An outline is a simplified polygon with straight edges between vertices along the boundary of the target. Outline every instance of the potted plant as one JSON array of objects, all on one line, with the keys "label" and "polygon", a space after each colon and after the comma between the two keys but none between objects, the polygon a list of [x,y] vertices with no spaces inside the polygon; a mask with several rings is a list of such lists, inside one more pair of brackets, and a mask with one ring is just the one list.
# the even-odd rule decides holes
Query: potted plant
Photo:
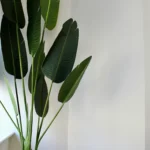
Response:
[{"label": "potted plant", "polygon": [[[5,75],[3,80],[5,80],[13,107],[16,118],[15,120],[12,118],[4,104],[0,101],[1,106],[2,106],[14,125],[18,131],[20,138],[22,150],[31,150],[32,133],[33,125],[33,118],[34,106],[36,112],[38,116],[37,131],[35,147],[35,150],[38,150],[39,145],[44,136],[66,103],[72,98],[91,60],[91,56],[87,58],[76,67],[73,69],[74,64],[78,47],[79,31],[78,27],[77,22],[72,19],[67,20],[63,25],[61,30],[49,51],[45,57],[44,48],[45,44],[44,37],[46,29],[51,30],[56,26],[58,16],[59,8],[59,0],[27,0],[28,23],[27,26],[27,36],[28,46],[29,52],[32,57],[32,63],[31,65],[28,83],[28,87],[32,97],[31,110],[29,110],[26,95],[25,82],[24,78],[28,71],[28,59],[26,51],[27,47],[25,44],[24,39],[22,35],[21,29],[25,27],[25,19],[23,10],[21,0],[1,0],[2,8],[4,13],[2,18],[1,25],[1,39],[2,51],[5,69],[7,73],[13,76],[14,80],[15,93],[13,93],[9,83]],[[49,108],[49,100],[52,88],[54,83],[63,83],[58,94],[58,101],[62,104],[60,108],[48,126],[42,134],[41,130],[44,122],[44,119],[48,112]],[[23,125],[22,121],[20,104],[20,100],[18,95],[18,91],[17,80],[21,80],[22,84],[23,96],[25,110],[26,116],[26,125]],[[45,77],[49,78],[51,82],[50,88],[48,89]],[[41,33],[41,17],[43,17],[45,22]],[[26,133],[23,133],[23,128],[26,127]]]}]

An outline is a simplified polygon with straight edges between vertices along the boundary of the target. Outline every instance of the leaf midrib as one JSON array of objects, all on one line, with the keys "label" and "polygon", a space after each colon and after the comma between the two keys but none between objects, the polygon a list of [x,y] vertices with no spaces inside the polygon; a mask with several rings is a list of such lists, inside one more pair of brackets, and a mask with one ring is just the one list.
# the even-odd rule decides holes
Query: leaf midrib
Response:
[{"label": "leaf midrib", "polygon": [[[75,88],[78,83],[83,75],[88,65],[88,63],[85,68],[80,74],[80,77],[79,75],[75,82],[71,88],[69,93],[67,95],[64,101],[65,102],[66,102],[70,95],[70,93],[72,93],[74,88]],[[80,67],[79,65],[77,69],[81,69],[80,68]],[[79,70],[77,70],[77,71],[78,71]]]},{"label": "leaf midrib", "polygon": [[54,75],[54,79],[52,80],[55,80],[57,73],[61,60],[62,57],[64,52],[66,43],[67,43],[67,38],[68,40],[69,34],[72,26],[72,22],[67,33],[67,35],[65,39],[65,41],[63,45],[62,50],[59,57],[58,62],[56,69],[56,71]]},{"label": "leaf midrib", "polygon": [[51,0],[49,0],[47,12],[46,16],[45,27],[46,27],[49,15],[51,3]]}]

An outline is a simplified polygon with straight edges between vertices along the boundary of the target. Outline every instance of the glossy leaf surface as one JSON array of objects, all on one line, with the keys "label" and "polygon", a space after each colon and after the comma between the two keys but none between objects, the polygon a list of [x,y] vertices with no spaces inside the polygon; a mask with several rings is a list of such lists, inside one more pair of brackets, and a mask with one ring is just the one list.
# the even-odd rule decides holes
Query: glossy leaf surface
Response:
[{"label": "glossy leaf surface", "polygon": [[75,92],[78,87],[81,80],[90,62],[92,57],[89,57],[86,59],[72,71],[63,84],[60,90],[58,98],[59,102],[60,102],[64,103],[67,102],[71,99]]},{"label": "glossy leaf surface", "polygon": [[50,30],[52,30],[56,25],[58,17],[59,8],[60,0],[41,0],[41,7],[42,15],[43,17],[46,22],[46,27]]},{"label": "glossy leaf surface", "polygon": [[28,0],[27,3],[28,16],[29,20],[27,32],[27,36],[29,49],[30,54],[33,56],[35,55],[38,49],[40,44],[41,30],[41,15],[40,0]]},{"label": "glossy leaf surface", "polygon": [[[20,28],[23,28],[25,25],[25,19],[23,10],[21,0],[1,0],[2,7],[5,17],[7,17],[7,19],[15,23],[17,23],[17,19],[18,20],[18,24]],[[15,4],[16,6],[16,12],[15,9]],[[17,12],[17,17],[16,15]]]},{"label": "glossy leaf surface", "polygon": [[[19,44],[21,56],[22,62],[23,77],[24,76],[27,74],[28,68],[28,64],[26,50],[24,40],[21,32],[19,28],[17,29],[15,24],[10,21],[4,16],[3,17],[1,27],[1,37],[2,51],[4,62],[5,68],[8,73],[15,76],[17,79],[21,79],[20,66],[18,48],[18,44]],[[19,37],[18,35],[19,42],[17,42],[17,36],[16,32],[18,29],[18,31]]]},{"label": "glossy leaf surface", "polygon": [[[38,116],[42,117],[43,115],[46,102],[48,94],[48,91],[45,79],[44,80],[44,76],[41,75],[37,82],[35,97],[35,108],[36,112],[38,115]],[[47,105],[46,110],[45,116],[44,117],[47,115],[49,107],[49,105]]]},{"label": "glossy leaf surface", "polygon": [[[38,74],[37,77],[37,81],[41,75],[43,75],[42,71],[41,70],[42,64],[45,58],[44,50],[44,46],[45,44],[43,41],[40,45],[40,46],[35,56],[34,61],[34,68],[33,73],[34,71],[34,76],[33,85],[35,85],[35,78],[36,74]],[[32,65],[31,67],[29,76],[28,85],[28,87],[31,94],[32,92]]]},{"label": "glossy leaf surface", "polygon": [[42,70],[45,76],[46,76],[50,79],[56,83],[60,83],[65,80],[68,75],[72,70],[75,61],[77,50],[78,44],[79,30],[77,27],[77,23],[71,19],[70,19],[66,22],[65,22],[61,31],[55,41],[53,45],[45,59],[43,65]]}]

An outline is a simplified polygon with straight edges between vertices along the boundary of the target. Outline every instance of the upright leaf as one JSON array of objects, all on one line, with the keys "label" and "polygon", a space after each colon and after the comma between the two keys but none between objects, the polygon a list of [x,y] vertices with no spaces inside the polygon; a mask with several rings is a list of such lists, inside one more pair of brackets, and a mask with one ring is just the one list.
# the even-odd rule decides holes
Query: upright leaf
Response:
[{"label": "upright leaf", "polygon": [[78,44],[79,30],[77,27],[77,23],[71,19],[70,19],[66,22],[65,22],[61,31],[55,41],[53,45],[45,59],[43,65],[42,70],[44,74],[45,75],[52,80],[57,83],[60,83],[65,80],[68,75],[71,71],[73,67],[75,61],[77,50]]},{"label": "upright leaf", "polygon": [[92,57],[89,57],[86,59],[72,71],[63,84],[60,90],[58,98],[59,102],[63,103],[67,102],[71,99],[75,92],[78,87],[81,80],[90,62]]},{"label": "upright leaf", "polygon": [[59,8],[60,0],[41,0],[41,7],[42,15],[44,19],[46,22],[46,27],[50,30],[52,30],[56,25],[58,16]]},{"label": "upright leaf", "polygon": [[38,49],[40,44],[41,28],[41,15],[40,0],[28,0],[27,3],[28,17],[29,22],[27,32],[27,37],[28,41],[29,49],[30,54],[33,56],[35,55]]},{"label": "upright leaf", "polygon": [[10,21],[4,16],[3,17],[1,27],[1,37],[2,51],[4,62],[5,68],[8,73],[15,76],[17,79],[21,79],[20,67],[19,56],[18,49],[18,45],[19,43],[20,47],[22,63],[23,76],[25,76],[26,75],[28,70],[28,66],[26,50],[24,40],[21,32],[19,28],[18,29],[19,37],[18,35],[19,42],[17,42],[16,28],[16,24]]},{"label": "upright leaf", "polygon": [[[15,23],[17,23],[17,19],[18,20],[18,24],[20,28],[23,28],[25,25],[25,19],[23,10],[21,2],[21,0],[1,0],[2,7],[5,17],[7,17],[7,19]],[[15,3],[16,5],[16,12],[15,9]],[[17,17],[16,15],[17,12]]]},{"label": "upright leaf", "polygon": [[[38,74],[37,77],[37,81],[41,75],[43,75],[42,71],[41,70],[42,64],[45,58],[44,47],[45,43],[43,42],[41,42],[40,46],[35,56],[34,60],[33,64],[34,62],[34,68],[33,73],[34,71],[34,76],[33,85],[35,85],[35,78],[36,74]],[[31,94],[32,92],[32,81],[31,83],[32,79],[32,65],[31,67],[29,77],[28,83],[28,87]]]},{"label": "upright leaf", "polygon": [[[37,114],[41,117],[43,116],[45,106],[48,94],[48,91],[45,79],[44,80],[44,76],[43,77],[42,74],[38,80],[36,88],[35,99],[35,109]],[[47,115],[49,107],[49,105],[47,105],[46,110],[45,116],[44,117]]]},{"label": "upright leaf", "polygon": [[18,113],[17,105],[15,99],[15,98],[12,91],[8,81],[6,77],[4,77],[5,82],[7,86],[8,91],[11,101],[12,104],[14,109],[15,114],[17,117]]}]

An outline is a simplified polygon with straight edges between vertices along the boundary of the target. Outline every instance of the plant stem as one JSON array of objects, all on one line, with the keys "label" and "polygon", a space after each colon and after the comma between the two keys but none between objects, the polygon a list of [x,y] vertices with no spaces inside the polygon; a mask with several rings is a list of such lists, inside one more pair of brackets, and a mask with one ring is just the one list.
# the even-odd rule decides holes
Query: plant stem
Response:
[{"label": "plant stem", "polygon": [[[14,55],[12,49],[13,49],[12,46],[11,36],[9,32],[9,35],[10,43],[11,47],[12,61],[14,74],[14,78],[15,90],[16,94],[17,106],[18,109],[19,121],[16,113],[16,120],[19,131],[20,138],[22,145],[23,148],[24,146],[24,140],[22,126],[22,122],[20,108],[19,100],[18,93],[17,85],[16,78],[16,72],[14,59]],[[10,31],[9,27],[8,25],[8,28]],[[19,124],[20,121],[20,126]]]},{"label": "plant stem", "polygon": [[[48,104],[50,95],[52,90],[53,82],[52,80],[49,91],[45,105],[43,114],[41,122],[39,129],[38,134],[40,137],[40,133],[43,125],[45,113],[46,113],[46,108]],[[38,136],[38,138],[39,138],[39,137]]]},{"label": "plant stem", "polygon": [[[32,133],[32,129],[33,115],[33,110],[34,100],[36,89],[36,84],[38,76],[38,71],[37,69],[35,80],[35,84],[33,89],[32,90],[32,104],[30,118],[30,125],[31,131]],[[49,2],[46,16],[46,20],[44,24],[44,28],[43,29],[41,42],[43,42],[44,38],[45,31],[48,18],[50,9],[50,5],[51,1],[49,0]],[[37,139],[38,140],[40,133],[41,132],[37,132],[37,136],[38,134]],[[30,135],[30,141],[31,143],[32,134],[31,132]],[[41,129],[40,129],[42,125],[41,123],[41,126],[37,129],[41,131]],[[37,68],[38,70],[39,64],[39,63],[38,63]],[[32,81],[33,83],[33,79],[32,77]],[[40,61],[40,57],[39,60],[38,62]],[[44,120],[43,117],[42,120]],[[33,72],[32,75],[33,77]],[[33,69],[33,66],[32,67]]]},{"label": "plant stem", "polygon": [[16,124],[7,110],[1,101],[0,102],[0,103],[3,108],[8,116],[12,122],[14,126],[15,126],[19,133],[19,129]]},{"label": "plant stem", "polygon": [[39,134],[38,134],[40,123],[40,117],[38,117],[37,129],[36,140],[35,150],[39,149],[38,148],[38,142]]},{"label": "plant stem", "polygon": [[[24,139],[23,132],[22,121],[20,107],[18,93],[18,91],[16,79],[14,76],[14,80],[16,95],[18,110],[19,118],[19,122],[17,116],[16,117],[17,124],[19,129],[20,140],[21,140],[22,149],[24,149]],[[19,124],[20,121],[20,126]]]},{"label": "plant stem", "polygon": [[62,105],[52,120],[46,129],[41,136],[38,143],[39,144],[46,133],[53,123],[61,111],[65,104],[64,102]]},{"label": "plant stem", "polygon": [[[16,94],[17,103],[19,116],[20,126],[20,130],[22,134],[23,137],[23,131],[22,124],[22,120],[21,115],[20,106],[18,94],[18,90],[17,85],[16,78],[14,77],[15,88]],[[18,121],[18,118],[17,119]]]},{"label": "plant stem", "polygon": [[[15,90],[16,94],[17,106],[19,116],[19,120],[18,122],[17,113],[16,115],[16,119],[19,130],[20,138],[20,140],[23,135],[22,126],[22,122],[20,108],[19,100],[18,93],[17,85],[16,78],[16,72],[14,59],[14,55],[12,49],[13,49],[12,46],[11,36],[9,32],[9,35],[10,43],[11,47],[12,61],[14,74],[14,78]],[[8,25],[8,28],[10,31],[9,27]],[[19,127],[19,123],[20,121],[20,125]]]},{"label": "plant stem", "polygon": [[[36,85],[35,86],[34,83],[36,84],[36,81],[34,82],[34,56],[32,59],[32,79],[31,83],[32,89],[31,87],[32,91],[31,89],[32,93],[32,100],[31,107],[30,118],[30,122],[29,127],[30,125],[29,129],[30,127],[30,133],[28,134],[31,134],[27,136],[29,136],[29,141],[31,145],[31,143],[32,135],[32,130],[33,126],[32,128],[33,122],[33,114],[34,100],[34,89]],[[30,148],[31,146],[30,144]]]},{"label": "plant stem", "polygon": [[28,107],[26,97],[26,93],[24,79],[23,74],[22,63],[21,52],[20,47],[20,43],[18,29],[19,28],[18,25],[18,18],[16,4],[16,0],[14,0],[14,4],[16,19],[17,23],[16,26],[16,34],[17,38],[18,52],[19,56],[20,70],[22,80],[22,84],[23,92],[24,100],[26,115],[26,121],[27,133],[28,131]]},{"label": "plant stem", "polygon": [[23,132],[20,131],[21,130],[20,127],[19,122],[17,116],[16,117],[17,124],[19,131],[18,131],[19,133],[19,134],[21,142],[22,149],[24,149],[24,141]]},{"label": "plant stem", "polygon": [[22,85],[23,91],[24,100],[26,115],[26,122],[28,122],[28,107],[27,103],[26,96],[25,84],[23,74],[22,63],[21,52],[20,47],[20,43],[18,33],[18,25],[16,25],[17,36],[18,46],[19,59],[20,65],[20,69],[22,81]]}]

